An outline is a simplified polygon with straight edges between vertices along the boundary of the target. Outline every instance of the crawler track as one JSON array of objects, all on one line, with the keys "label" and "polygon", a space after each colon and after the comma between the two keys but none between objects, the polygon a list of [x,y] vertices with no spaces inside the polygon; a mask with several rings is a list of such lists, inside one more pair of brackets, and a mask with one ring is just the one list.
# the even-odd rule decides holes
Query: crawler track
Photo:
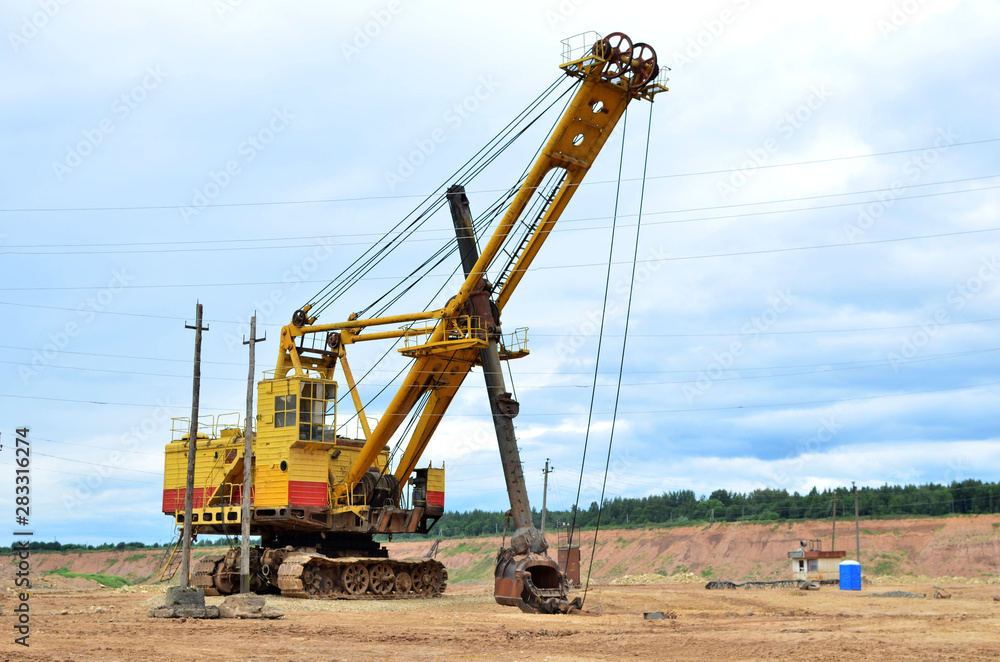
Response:
[{"label": "crawler track", "polygon": [[[261,575],[259,566],[251,573],[256,575],[256,580],[285,596],[308,599],[413,599],[438,597],[444,592],[448,577],[446,568],[438,561],[424,558],[398,559],[363,557],[340,557],[334,558],[308,552],[290,552],[282,561],[275,574]],[[227,567],[238,559],[220,555],[201,558],[192,567],[191,585],[203,589],[208,596],[226,595],[236,592],[239,580],[238,567]]]},{"label": "crawler track", "polygon": [[440,562],[428,559],[390,559],[355,557],[335,558],[306,553],[294,553],[285,558],[278,571],[277,583],[283,596],[312,599],[408,599],[438,597],[443,593],[447,582],[447,571]]},{"label": "crawler track", "polygon": [[191,573],[191,585],[195,587],[202,588],[207,596],[214,596],[222,594],[216,586],[216,569],[222,565],[225,559],[224,555],[217,556],[205,557],[196,561],[193,565]]}]

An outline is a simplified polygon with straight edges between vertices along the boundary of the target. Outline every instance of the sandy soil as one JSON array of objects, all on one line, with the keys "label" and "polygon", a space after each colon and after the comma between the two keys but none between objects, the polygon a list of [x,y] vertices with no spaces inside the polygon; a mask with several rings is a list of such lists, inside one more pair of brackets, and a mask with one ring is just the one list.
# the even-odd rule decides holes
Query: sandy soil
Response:
[{"label": "sandy soil", "polygon": [[[800,541],[820,538],[824,549],[831,550],[831,528],[829,520],[773,524],[733,523],[654,529],[602,530],[598,539],[593,572],[594,581],[608,583],[626,575],[695,575],[695,580],[724,579],[736,581],[790,579],[791,567],[786,553],[798,549]],[[860,541],[863,570],[866,576],[960,577],[985,582],[1000,582],[1000,515],[984,515],[928,519],[862,521]],[[437,556],[447,567],[454,580],[492,581],[492,558],[500,542],[500,537],[463,540],[443,540]],[[401,557],[425,554],[431,544],[426,541],[390,542],[390,554]],[[836,547],[854,557],[854,523],[841,521],[837,529]],[[594,533],[588,530],[580,534],[582,558],[589,561]],[[556,536],[553,532],[547,536],[551,547],[556,546]]]},{"label": "sandy soil", "polygon": [[[659,585],[655,586],[603,586],[591,590],[587,606],[602,605],[603,616],[532,616],[494,604],[489,586],[450,587],[444,597],[430,601],[368,602],[331,601],[315,602],[273,598],[268,603],[286,610],[285,618],[277,621],[165,620],[146,618],[146,609],[163,598],[157,594],[103,590],[86,592],[37,592],[32,599],[32,645],[28,650],[12,644],[11,596],[3,597],[4,616],[0,616],[0,660],[60,662],[71,660],[273,660],[308,661],[405,659],[410,660],[755,660],[777,658],[792,660],[963,660],[996,660],[1000,654],[1000,602],[992,600],[1000,588],[988,585],[949,586],[952,599],[869,597],[895,588],[890,586],[870,587],[861,592],[776,590],[710,592],[697,585]],[[675,611],[677,619],[645,621],[642,611]],[[913,593],[934,593],[931,585],[897,587]]]}]

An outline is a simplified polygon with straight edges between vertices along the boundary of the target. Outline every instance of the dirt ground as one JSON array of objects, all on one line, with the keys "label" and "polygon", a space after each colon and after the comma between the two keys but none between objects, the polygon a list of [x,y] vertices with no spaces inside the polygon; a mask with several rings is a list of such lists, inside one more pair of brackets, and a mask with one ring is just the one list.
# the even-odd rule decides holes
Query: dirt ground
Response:
[{"label": "dirt ground", "polygon": [[[791,660],[962,660],[997,660],[1000,656],[1000,602],[993,599],[1000,591],[996,585],[954,585],[951,599],[932,599],[933,587],[909,584],[902,586],[871,586],[860,592],[777,590],[708,591],[697,585],[603,586],[590,589],[587,606],[602,605],[603,615],[546,616],[525,614],[493,603],[490,586],[450,586],[444,597],[428,601],[366,602],[333,601],[313,602],[270,597],[269,604],[285,610],[285,618],[275,621],[206,620],[165,620],[148,618],[145,610],[163,600],[160,594],[104,590],[36,592],[32,598],[31,648],[13,645],[12,595],[4,596],[0,628],[0,660],[60,662],[83,660],[211,660],[366,661],[390,659],[419,660],[756,660],[776,658]],[[643,611],[674,611],[677,619],[643,620]],[[871,597],[891,590],[926,593],[928,597]]]}]

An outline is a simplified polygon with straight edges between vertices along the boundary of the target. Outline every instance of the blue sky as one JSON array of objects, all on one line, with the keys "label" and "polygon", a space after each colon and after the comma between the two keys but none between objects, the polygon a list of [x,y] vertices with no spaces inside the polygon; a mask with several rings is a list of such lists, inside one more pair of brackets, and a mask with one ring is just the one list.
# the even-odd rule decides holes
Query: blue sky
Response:
[{"label": "blue sky", "polygon": [[[634,3],[615,20],[605,4],[581,1],[484,3],[173,2],[166,5],[10,1],[0,11],[5,43],[1,49],[0,374],[0,471],[13,475],[13,429],[27,424],[33,440],[33,520],[38,536],[68,542],[170,539],[171,521],[159,512],[163,446],[170,437],[170,417],[189,415],[193,316],[196,299],[206,306],[202,411],[216,414],[245,407],[246,321],[255,309],[269,340],[257,348],[260,371],[274,363],[277,333],[293,312],[463,163],[559,75],[560,39],[589,30],[622,32],[656,47],[661,65],[672,66],[670,92],[630,107],[609,307],[582,502],[599,498],[617,380],[647,129],[652,122],[635,288],[608,489],[611,498],[680,490],[783,488],[1000,478],[1000,447],[997,443],[1000,252],[997,5],[990,2],[845,2],[836,7],[785,2]],[[620,125],[504,313],[505,330],[529,326],[531,355],[511,365],[522,413],[516,422],[533,502],[540,506],[542,465],[552,458],[549,504],[564,509],[574,501],[589,404],[622,138]],[[472,375],[424,457],[448,465],[447,507],[502,509],[506,499],[481,376]],[[364,306],[451,236],[445,212],[322,316],[335,322]],[[520,172],[544,138],[544,121],[468,187],[473,211],[482,211]],[[455,265],[444,265],[394,311],[421,310]],[[374,372],[362,389],[373,395],[403,365],[398,358]],[[361,373],[384,348],[358,348],[351,365]],[[0,506],[12,511],[13,495],[4,490]]]}]

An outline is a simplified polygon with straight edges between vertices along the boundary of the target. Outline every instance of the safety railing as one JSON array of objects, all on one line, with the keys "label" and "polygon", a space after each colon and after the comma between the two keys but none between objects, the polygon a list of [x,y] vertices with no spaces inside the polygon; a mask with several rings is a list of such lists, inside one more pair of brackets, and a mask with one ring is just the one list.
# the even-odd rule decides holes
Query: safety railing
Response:
[{"label": "safety railing", "polygon": [[[486,338],[486,330],[480,317],[476,316],[463,315],[455,318],[444,318],[447,323],[445,332],[446,336],[443,340],[459,340],[471,338]],[[436,327],[429,327],[425,326],[417,327],[411,324],[400,328],[404,331],[404,348],[411,349],[427,344],[425,337],[436,331]]]},{"label": "safety railing", "polygon": [[[303,366],[304,378],[322,380],[326,381],[327,379],[321,372],[313,368]],[[262,371],[263,378],[266,380],[273,380],[277,378],[275,369],[270,369]]]},{"label": "safety railing", "polygon": [[516,329],[511,333],[503,335],[501,342],[503,350],[509,353],[520,353],[527,352],[528,346],[527,327],[521,327]]},{"label": "safety railing", "polygon": [[[199,415],[198,420],[197,433],[198,437],[215,438],[219,437],[222,430],[231,429],[240,429],[240,415],[238,411],[215,415]],[[176,417],[171,419],[171,437],[173,441],[179,441],[190,435],[191,421],[190,417]]]},{"label": "safety railing", "polygon": [[592,50],[595,43],[601,40],[602,36],[597,31],[589,31],[561,40],[563,64],[578,60],[592,54]]},{"label": "safety railing", "polygon": [[[364,431],[357,414],[356,414],[339,426],[336,431],[338,435],[348,437],[349,430],[347,426],[353,422],[355,430],[354,436],[349,438],[358,439],[365,439]],[[370,429],[373,430],[377,427],[379,419],[377,417],[367,416],[367,419]]]}]

